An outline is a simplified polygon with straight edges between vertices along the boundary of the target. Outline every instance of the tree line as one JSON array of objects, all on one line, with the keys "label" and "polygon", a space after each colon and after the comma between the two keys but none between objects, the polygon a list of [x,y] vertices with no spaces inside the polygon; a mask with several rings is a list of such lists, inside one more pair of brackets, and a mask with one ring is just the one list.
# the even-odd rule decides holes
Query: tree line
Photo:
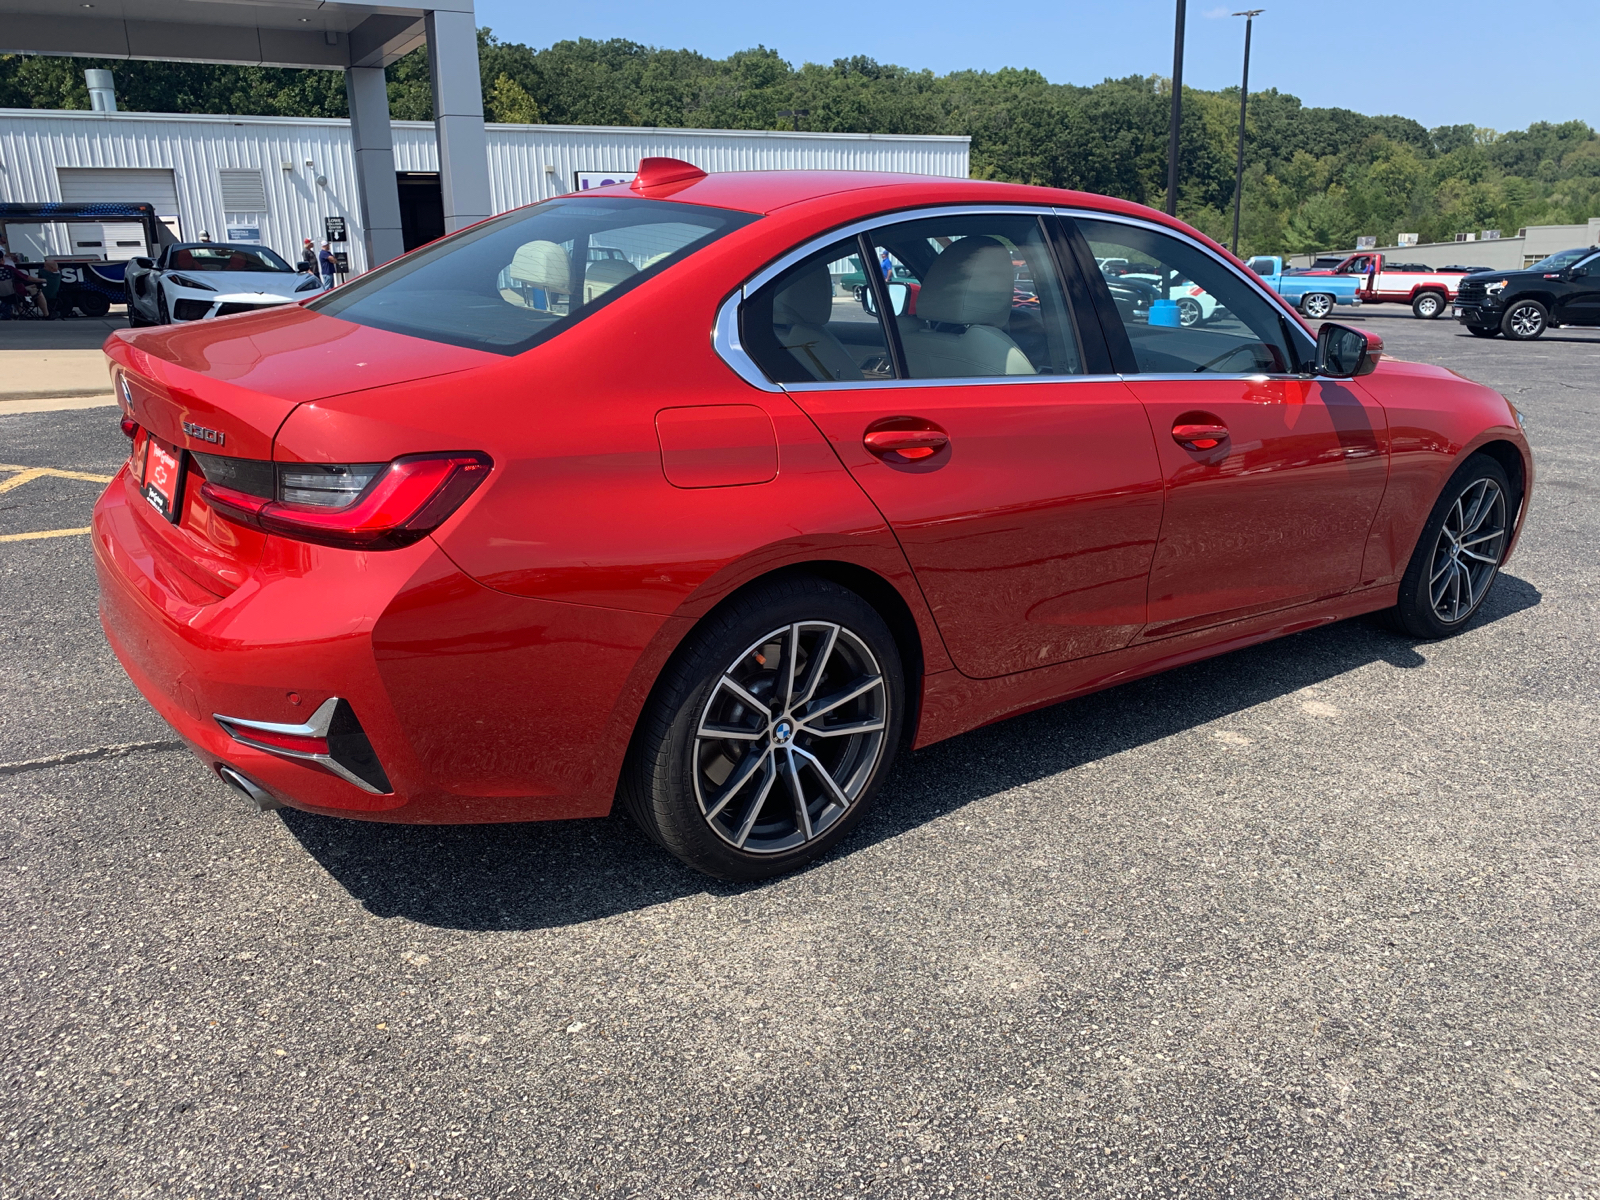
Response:
[{"label": "tree line", "polygon": [[[969,135],[972,176],[1079,189],[1164,206],[1170,81],[1158,76],[1109,79],[1091,86],[1053,84],[1035,70],[959,71],[938,75],[855,57],[795,67],[764,46],[716,59],[692,51],[652,48],[621,39],[564,41],[540,50],[478,31],[486,118],[498,122],[736,129],[804,129],[829,132]],[[1360,235],[1392,245],[1398,232],[1417,233],[1424,242],[1449,240],[1459,232],[1581,222],[1600,213],[1600,138],[1584,121],[1542,122],[1506,134],[1467,124],[1427,129],[1409,118],[1305,106],[1293,95],[1267,89],[1249,97],[1241,253],[1300,252],[1353,246]],[[332,117],[348,115],[341,73],[330,71],[0,55],[0,108],[89,108],[83,69],[104,66],[115,76],[119,107],[138,111]],[[1222,241],[1231,226],[1238,105],[1237,88],[1209,91],[1185,87],[1179,216]],[[431,120],[431,92],[425,50],[416,50],[387,69],[390,104],[394,119]]]}]

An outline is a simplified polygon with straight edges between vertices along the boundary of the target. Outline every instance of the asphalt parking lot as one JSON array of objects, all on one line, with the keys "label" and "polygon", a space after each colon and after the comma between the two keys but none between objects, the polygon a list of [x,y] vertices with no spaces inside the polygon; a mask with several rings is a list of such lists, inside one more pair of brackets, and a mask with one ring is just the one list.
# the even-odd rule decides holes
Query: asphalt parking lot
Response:
[{"label": "asphalt parking lot", "polygon": [[1417,644],[1360,621],[1321,629],[1008,722],[903,758],[875,813],[841,852],[798,876],[751,888],[709,883],[656,850],[624,820],[477,828],[403,828],[248,810],[147,709],[103,644],[87,537],[11,535],[78,529],[127,448],[112,408],[0,413],[0,916],[8,932],[0,975],[0,1197],[206,1197],[904,1196],[1589,1197],[1600,1195],[1600,765],[1600,566],[1600,330],[1559,330],[1530,345],[1480,340],[1397,307],[1361,312],[1397,355],[1440,363],[1504,391],[1526,412],[1540,474],[1523,545],[1472,629],[1447,643]]}]

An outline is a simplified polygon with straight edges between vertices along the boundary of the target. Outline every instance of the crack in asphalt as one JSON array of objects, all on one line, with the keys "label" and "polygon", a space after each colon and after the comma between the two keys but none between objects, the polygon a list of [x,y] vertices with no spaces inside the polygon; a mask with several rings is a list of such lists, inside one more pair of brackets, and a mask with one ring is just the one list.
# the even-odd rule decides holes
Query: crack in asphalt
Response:
[{"label": "crack in asphalt", "polygon": [[70,751],[44,757],[0,764],[0,776],[6,776],[99,759],[121,757],[140,752],[156,752],[183,749],[184,743],[177,740],[164,740],[116,744]]}]

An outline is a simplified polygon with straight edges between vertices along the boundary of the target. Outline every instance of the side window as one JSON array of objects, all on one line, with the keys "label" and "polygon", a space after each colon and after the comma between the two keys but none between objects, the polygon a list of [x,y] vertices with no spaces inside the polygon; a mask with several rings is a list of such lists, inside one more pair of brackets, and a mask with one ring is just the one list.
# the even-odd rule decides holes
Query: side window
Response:
[{"label": "side window", "polygon": [[1031,215],[1002,213],[929,218],[881,228],[872,233],[873,254],[888,290],[909,379],[923,379],[1082,374],[1083,367],[1063,289],[1039,219]]},{"label": "side window", "polygon": [[1230,374],[1285,373],[1296,369],[1280,309],[1216,259],[1194,245],[1145,227],[1079,218],[1078,224],[1097,261],[1115,257],[1128,260],[1125,272],[1104,278],[1127,335],[1141,373],[1207,373]]},{"label": "side window", "polygon": [[856,238],[839,241],[785,271],[753,294],[741,308],[741,339],[762,371],[776,382],[868,381],[893,379],[894,374],[884,328],[875,312],[866,270]]}]

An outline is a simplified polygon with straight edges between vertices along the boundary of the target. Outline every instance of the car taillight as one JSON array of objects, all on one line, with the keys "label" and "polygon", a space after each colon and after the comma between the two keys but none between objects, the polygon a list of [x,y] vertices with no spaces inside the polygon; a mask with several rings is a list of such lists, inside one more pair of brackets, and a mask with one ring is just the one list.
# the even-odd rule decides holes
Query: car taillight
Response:
[{"label": "car taillight", "polygon": [[120,427],[123,434],[131,439],[135,438],[140,430],[140,426],[137,421],[127,416],[122,416],[120,423]]},{"label": "car taillight", "polygon": [[[392,549],[412,544],[440,526],[479,487],[493,467],[488,455],[476,451],[407,455],[386,464],[276,464],[270,495],[259,478],[247,482],[230,468],[239,461],[194,454],[207,478],[200,496],[220,514],[236,522],[295,539],[349,549]],[[223,478],[246,485],[247,490],[222,482]]]}]

